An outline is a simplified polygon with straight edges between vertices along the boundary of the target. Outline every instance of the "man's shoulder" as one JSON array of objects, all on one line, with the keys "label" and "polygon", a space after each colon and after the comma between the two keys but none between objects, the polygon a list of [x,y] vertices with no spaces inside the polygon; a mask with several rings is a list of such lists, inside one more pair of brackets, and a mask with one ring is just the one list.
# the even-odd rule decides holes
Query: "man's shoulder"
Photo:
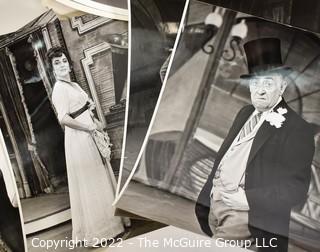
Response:
[{"label": "man's shoulder", "polygon": [[289,107],[288,112],[288,123],[290,127],[290,128],[294,128],[297,131],[304,132],[304,133],[313,135],[313,130],[314,132],[312,125],[308,122],[299,114]]},{"label": "man's shoulder", "polygon": [[246,105],[240,109],[236,114],[233,120],[234,123],[238,123],[236,122],[241,121],[244,119],[248,118],[252,113],[255,109],[253,106],[254,105]]},{"label": "man's shoulder", "polygon": [[244,115],[247,115],[252,113],[255,109],[253,105],[249,104],[250,105],[246,105],[239,110],[237,114],[237,117]]},{"label": "man's shoulder", "polygon": [[252,113],[255,109],[253,105],[251,104],[247,104],[249,105],[245,105],[245,106],[241,108],[239,112],[246,111],[251,112],[252,110]]}]

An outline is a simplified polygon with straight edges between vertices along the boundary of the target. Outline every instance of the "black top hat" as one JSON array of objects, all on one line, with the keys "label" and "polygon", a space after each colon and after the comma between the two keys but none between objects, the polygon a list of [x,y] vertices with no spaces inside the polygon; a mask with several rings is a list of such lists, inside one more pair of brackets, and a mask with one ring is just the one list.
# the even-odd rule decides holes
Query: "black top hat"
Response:
[{"label": "black top hat", "polygon": [[281,44],[279,38],[263,38],[259,39],[253,40],[244,44],[244,49],[246,54],[248,66],[249,74],[241,75],[240,78],[248,78],[257,75],[263,75],[268,74],[271,72],[278,72],[284,75],[286,75],[290,73],[292,69],[289,67],[283,65],[281,55]]}]

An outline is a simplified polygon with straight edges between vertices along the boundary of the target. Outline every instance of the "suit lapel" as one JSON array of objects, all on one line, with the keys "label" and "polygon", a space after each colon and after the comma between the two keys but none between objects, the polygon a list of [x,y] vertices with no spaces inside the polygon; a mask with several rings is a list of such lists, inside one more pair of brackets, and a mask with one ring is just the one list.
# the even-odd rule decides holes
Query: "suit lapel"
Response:
[{"label": "suit lapel", "polygon": [[257,132],[255,137],[253,141],[249,156],[248,160],[247,165],[251,162],[260,149],[264,144],[267,140],[267,139],[273,135],[277,129],[269,124],[269,122],[265,121],[261,126]]},{"label": "suit lapel", "polygon": [[[249,156],[247,164],[248,166],[250,163],[254,158],[260,149],[266,142],[275,132],[280,130],[281,129],[270,125],[270,123],[266,121],[265,120],[257,132],[253,142],[252,145]],[[284,100],[282,98],[282,100],[274,109],[275,112],[279,107],[283,107],[287,109],[288,111],[288,106]],[[287,118],[288,114],[285,114],[286,119],[287,121]]]},{"label": "suit lapel", "polygon": [[230,146],[241,129],[249,117],[253,112],[254,110],[254,106],[250,107],[244,111],[243,112],[235,122],[233,126],[232,126],[228,135],[222,145],[219,152],[221,153],[220,157],[222,158]]}]

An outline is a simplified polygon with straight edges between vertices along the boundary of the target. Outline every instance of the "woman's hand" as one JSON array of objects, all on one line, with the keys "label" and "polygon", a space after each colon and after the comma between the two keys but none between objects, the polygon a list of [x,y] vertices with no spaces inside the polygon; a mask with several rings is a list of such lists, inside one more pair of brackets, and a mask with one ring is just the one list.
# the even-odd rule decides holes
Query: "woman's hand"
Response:
[{"label": "woman's hand", "polygon": [[88,125],[87,123],[83,123],[76,120],[75,120],[68,115],[67,114],[62,118],[61,122],[60,120],[61,125],[78,130],[84,131],[90,133],[91,133],[95,130],[101,130],[101,127],[103,126],[97,125],[95,121]]},{"label": "woman's hand", "polygon": [[90,99],[88,100],[90,104],[89,105],[89,110],[92,111],[96,108],[95,103]]},{"label": "woman's hand", "polygon": [[104,127],[103,123],[101,123],[98,119],[94,118],[94,122],[97,127],[96,129],[99,131],[103,131]]},{"label": "woman's hand", "polygon": [[94,123],[93,123],[88,126],[86,131],[90,133],[94,132],[93,131],[98,129],[96,124]]}]

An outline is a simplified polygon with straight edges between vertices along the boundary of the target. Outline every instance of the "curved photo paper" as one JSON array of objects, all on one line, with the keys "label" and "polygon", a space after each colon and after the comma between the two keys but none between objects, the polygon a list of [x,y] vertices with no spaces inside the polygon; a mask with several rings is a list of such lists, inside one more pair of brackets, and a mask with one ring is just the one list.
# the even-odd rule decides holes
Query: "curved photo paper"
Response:
[{"label": "curved photo paper", "polygon": [[181,28],[181,21],[186,4],[186,0],[172,0],[170,1],[156,0],[147,1],[133,0],[130,3],[131,18],[130,49],[131,58],[130,65],[130,84],[128,87],[128,110],[126,114],[126,124],[123,155],[123,162],[118,182],[117,194],[122,189],[130,174],[138,157],[142,146],[155,108],[159,97],[171,58],[173,54],[175,43]]},{"label": "curved photo paper", "polygon": [[127,0],[53,0],[55,1],[71,8],[85,12],[103,17],[115,19],[119,20],[128,21],[129,15],[128,13]]},{"label": "curved photo paper", "polygon": [[[116,188],[115,174],[118,174],[121,155],[126,100],[125,91],[127,73],[128,43],[128,22],[87,14],[60,21],[53,11],[47,11],[17,31],[0,37],[0,99],[1,129],[14,173],[18,193],[16,200],[20,198],[24,225],[29,251],[41,251],[45,249],[60,251],[80,247],[86,250],[105,243],[124,233],[126,226],[130,224],[129,220],[114,216],[115,209],[112,205]],[[52,237],[56,237],[57,248],[49,245],[56,240]]]},{"label": "curved photo paper", "polygon": [[186,19],[165,87],[160,99],[143,154],[136,164],[133,178],[117,203],[117,207],[131,213],[208,236],[218,240],[223,240],[230,244],[236,242],[238,246],[260,251],[315,251],[320,247],[319,184],[320,169],[319,164],[319,54],[320,44],[319,35],[269,21],[253,16],[198,1],[190,1]]}]

